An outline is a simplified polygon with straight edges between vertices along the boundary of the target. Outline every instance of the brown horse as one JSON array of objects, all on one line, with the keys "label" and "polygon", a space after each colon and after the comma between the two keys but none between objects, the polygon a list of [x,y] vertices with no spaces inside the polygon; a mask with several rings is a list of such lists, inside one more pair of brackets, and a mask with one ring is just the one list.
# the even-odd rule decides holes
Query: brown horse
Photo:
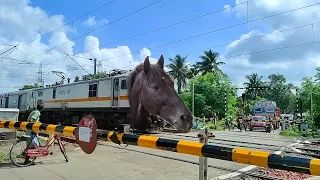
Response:
[{"label": "brown horse", "polygon": [[146,130],[148,123],[148,118],[150,114],[159,116],[172,125],[177,129],[184,132],[188,132],[192,126],[192,115],[181,99],[177,93],[174,88],[174,82],[168,74],[164,70],[164,59],[162,55],[161,56],[156,64],[150,64],[149,60],[149,56],[146,57],[145,61],[136,67],[130,74],[127,79],[127,82],[129,101],[131,109],[131,125],[133,129]]}]

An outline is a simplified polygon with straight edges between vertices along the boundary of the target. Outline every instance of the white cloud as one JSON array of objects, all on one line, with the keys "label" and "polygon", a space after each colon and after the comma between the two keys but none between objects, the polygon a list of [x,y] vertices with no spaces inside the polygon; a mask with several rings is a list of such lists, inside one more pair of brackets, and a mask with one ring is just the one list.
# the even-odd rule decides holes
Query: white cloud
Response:
[{"label": "white cloud", "polygon": [[232,9],[230,5],[224,5],[224,12],[227,13],[231,13],[232,11]]},{"label": "white cloud", "polygon": [[[315,67],[320,65],[319,61],[320,57],[320,48],[319,44],[314,44],[302,46],[301,44],[311,43],[314,41],[320,41],[319,35],[320,31],[320,26],[318,23],[313,25],[313,32],[312,25],[296,28],[303,25],[320,21],[320,8],[318,4],[307,8],[263,19],[259,21],[251,23],[250,25],[254,24],[259,25],[251,27],[260,27],[242,35],[227,47],[226,52],[223,56],[230,57],[235,57],[225,59],[228,67],[222,67],[226,71],[236,83],[245,81],[236,77],[242,77],[252,72],[256,72],[266,78],[270,73],[282,73],[286,76],[288,80],[298,84],[299,80],[305,76],[312,76],[315,71]],[[285,0],[281,1],[269,0],[249,1],[249,20],[253,20],[290,10],[299,8],[320,2],[319,0],[302,1],[298,0]],[[246,6],[238,6],[234,9],[237,16],[242,18],[247,16],[247,11]],[[243,0],[236,0],[236,5],[245,1]],[[287,29],[293,29],[289,31],[283,31]],[[236,55],[247,54],[242,56]],[[285,47],[293,47],[291,48],[283,48]],[[251,53],[253,52],[261,52],[259,53]],[[271,50],[265,52],[265,50]]]},{"label": "white cloud", "polygon": [[97,21],[95,16],[89,16],[87,20],[83,21],[83,24],[87,26],[91,26],[100,25],[108,23],[108,20],[103,18],[99,20],[98,19]]},{"label": "white cloud", "polygon": [[[141,62],[141,58],[146,54],[151,55],[150,49],[142,48],[140,56],[135,59],[131,54],[132,53],[128,46],[125,45],[112,48],[99,48],[99,38],[92,36],[87,36],[83,42],[76,43],[83,43],[84,51],[90,49],[97,48],[83,53],[75,54],[74,49],[75,43],[68,38],[68,33],[71,32],[71,27],[67,26],[56,31],[44,38],[40,38],[41,34],[46,33],[65,24],[64,20],[64,16],[60,15],[49,16],[45,11],[38,7],[33,7],[28,0],[18,0],[14,1],[8,0],[0,0],[0,44],[20,44],[17,49],[8,54],[0,55],[0,57],[13,58],[13,60],[0,58],[0,82],[2,85],[0,89],[0,93],[14,91],[26,84],[32,84],[37,82],[37,72],[41,62],[43,65],[43,77],[46,84],[51,84],[61,79],[50,71],[61,71],[66,73],[66,76],[73,80],[75,76],[79,76],[87,74],[77,64],[64,54],[65,53],[72,55],[94,58],[102,62],[104,70],[117,69],[131,69]],[[91,73],[93,72],[93,62],[87,59],[70,56]],[[5,51],[11,47],[6,46],[0,46],[0,53]],[[20,65],[18,60],[28,60]],[[71,66],[81,70],[69,70]],[[96,21],[94,18],[96,24],[101,23],[106,20]],[[26,43],[33,39],[35,40],[27,45]],[[58,48],[51,49],[61,44]],[[149,58],[154,62],[154,58]]]}]

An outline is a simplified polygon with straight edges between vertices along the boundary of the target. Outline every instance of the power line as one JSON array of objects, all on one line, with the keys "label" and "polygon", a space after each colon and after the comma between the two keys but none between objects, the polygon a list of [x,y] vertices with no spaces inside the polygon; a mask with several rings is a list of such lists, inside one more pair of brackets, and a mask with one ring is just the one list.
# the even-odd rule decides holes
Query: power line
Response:
[{"label": "power line", "polygon": [[[155,46],[148,49],[153,49],[157,48],[171,44],[183,41],[210,34],[221,31],[236,27],[244,25],[250,23],[258,21],[275,16],[291,12],[314,6],[320,4],[320,3],[316,3],[311,5],[305,6],[298,8],[282,12],[267,16],[252,20],[249,21],[247,20],[244,22],[218,29],[204,33],[199,34],[189,37],[174,41],[170,42]],[[117,58],[140,52],[140,50],[136,51],[118,56],[107,59],[108,60]],[[47,64],[44,65],[46,65],[50,64],[56,61],[58,60],[56,60],[53,61]],[[64,57],[62,57],[58,59],[59,60],[63,58]],[[51,51],[53,49],[52,47]],[[37,56],[32,57],[33,58]],[[155,2],[156,3],[159,1]],[[53,47],[56,48],[58,47]]]},{"label": "power line", "polygon": [[[240,40],[237,41],[240,42],[241,42],[250,40],[265,37],[274,34],[282,33],[283,32],[290,31],[302,28],[309,26],[313,26],[315,24],[319,24],[320,22],[319,20],[318,22],[310,23],[294,27],[270,33],[262,35],[256,36],[253,37]],[[226,46],[231,44],[235,41],[231,41],[231,42],[221,44],[213,46],[206,48],[204,48],[196,50],[186,53],[183,53],[180,55],[189,54],[196,52],[202,51],[210,48],[214,48]],[[70,56],[71,56],[84,59],[88,59],[89,60],[93,58],[84,57],[75,55],[73,55],[67,54]],[[110,59],[104,59],[106,60],[102,60],[102,61],[106,61]],[[141,51],[137,51],[135,52],[131,52],[134,53],[139,52]],[[53,62],[57,60],[52,61]],[[83,64],[82,66],[84,66]]]},{"label": "power line", "polygon": [[16,45],[12,47],[5,51],[1,53],[0,54],[1,55],[2,55],[11,50],[17,47],[19,45]]},{"label": "power line", "polygon": [[100,9],[105,6],[115,1],[116,0],[112,0],[108,2],[88,12],[80,16],[75,19],[74,19],[63,25],[57,28],[46,33],[39,35],[41,36],[30,41],[25,44],[21,45],[24,46],[31,43],[32,42],[36,40],[41,38],[42,37],[47,35],[59,29],[72,23],[75,21],[76,21],[92,13],[93,12],[98,10],[99,9]]},{"label": "power line", "polygon": [[90,75],[92,75],[85,69],[76,61],[70,56],[66,53],[65,53],[69,58],[73,60],[76,64]]},{"label": "power line", "polygon": [[[250,23],[258,21],[269,18],[280,15],[295,11],[307,8],[314,6],[319,5],[320,3],[316,3],[314,4],[305,6],[278,13],[266,16],[259,18],[253,20],[247,21],[229,26],[221,28],[207,32],[199,34],[181,39],[165,43],[149,48],[147,49],[153,49],[176,43],[191,39],[214,33],[237,27]],[[103,60],[104,61],[118,58],[122,57],[136,53],[140,52],[140,50],[139,50],[124,54],[110,58]]]},{"label": "power line", "polygon": [[250,0],[228,7],[226,7],[222,9],[215,10],[205,14],[199,15],[201,16],[196,16],[185,20],[168,25],[155,29],[135,35],[130,37],[115,41],[101,46],[86,50],[81,53],[89,51],[103,47],[120,42],[126,41],[127,40],[131,40],[135,38],[149,34],[166,29],[174,26],[182,24],[198,19],[214,14],[225,10],[228,9],[233,8],[237,6],[245,4],[254,0]]},{"label": "power line", "polygon": [[[251,22],[267,18],[267,17],[271,17],[276,15],[283,14],[289,12],[291,12],[295,10],[299,10],[304,8],[316,5],[316,4],[312,5],[311,5],[295,9],[288,11],[283,12],[268,16],[253,20],[249,21]],[[307,26],[312,24],[308,24],[306,25],[295,27],[297,28]],[[261,53],[262,51],[258,52],[253,52],[256,53]],[[256,38],[258,37],[252,37],[254,38],[249,38],[251,39]],[[245,55],[243,54],[239,55],[236,56],[238,56]],[[296,29],[295,28],[291,28],[292,31],[292,29]],[[287,30],[283,30],[281,31],[285,31]],[[223,45],[219,45],[217,46],[221,46]],[[278,49],[274,49],[272,50],[276,50]],[[307,45],[310,44],[309,42]],[[289,30],[291,30],[290,29],[286,29]],[[316,23],[311,23],[314,24]],[[266,50],[269,51],[271,50]],[[319,4],[318,2],[317,4]],[[318,21],[317,23],[319,23]],[[280,30],[279,32],[281,32]],[[273,34],[272,32],[271,34]],[[263,36],[265,36],[264,34]],[[248,40],[247,38],[246,40]],[[315,43],[317,43],[316,41]],[[224,45],[226,45],[225,43]],[[295,44],[294,46],[296,46]],[[217,47],[216,45],[215,47]],[[128,55],[127,53],[126,55]]]},{"label": "power line", "polygon": [[[316,44],[320,43],[320,41],[312,41],[314,42],[305,43],[294,45],[287,46],[283,47],[268,49],[247,53],[240,54],[234,55],[223,57],[218,57],[218,59],[227,59],[236,57],[241,56],[254,54],[263,53],[267,52],[280,50],[293,48],[305,46],[309,45]],[[193,53],[194,51],[187,53],[182,53],[185,55]],[[121,67],[119,69],[126,67],[127,67],[131,66],[129,65]],[[171,58],[173,58],[172,56]],[[85,70],[84,68],[83,70]]]},{"label": "power line", "polygon": [[0,46],[14,46],[16,45],[4,44],[0,44]]},{"label": "power line", "polygon": [[134,14],[139,12],[152,6],[153,5],[154,5],[162,1],[163,0],[159,0],[155,2],[143,7],[144,8],[141,8],[128,14],[108,23],[99,27],[87,32],[76,37],[71,40],[66,41],[66,42],[56,46],[50,49],[36,55],[32,57],[27,59],[28,60],[32,59],[39,56],[52,50],[57,48],[70,42],[72,42],[72,40],[74,40],[79,39],[79,38],[91,33],[100,29],[109,25],[117,22],[121,20]]},{"label": "power line", "polygon": [[248,53],[241,54],[228,56],[224,57],[217,58],[220,59],[225,59],[241,56],[254,54],[263,53],[271,51],[273,51],[285,49],[297,47],[306,46],[308,45],[320,43],[320,41],[312,41],[314,42],[305,43],[301,44],[293,45],[277,48],[275,48],[264,50]]}]

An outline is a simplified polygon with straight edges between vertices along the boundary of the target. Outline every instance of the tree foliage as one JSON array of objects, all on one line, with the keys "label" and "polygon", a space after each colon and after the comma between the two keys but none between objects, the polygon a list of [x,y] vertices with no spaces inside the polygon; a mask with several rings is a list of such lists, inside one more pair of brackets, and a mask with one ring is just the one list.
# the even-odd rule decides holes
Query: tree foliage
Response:
[{"label": "tree foliage", "polygon": [[[302,112],[306,112],[311,115],[312,115],[316,124],[320,125],[320,85],[317,81],[313,81],[311,77],[306,77],[302,79],[300,93],[301,106],[301,110]],[[312,114],[311,113],[311,104],[312,106]],[[311,102],[311,98],[312,96],[312,100]]]},{"label": "tree foliage", "polygon": [[[194,83],[195,103],[195,116],[199,116],[208,115],[212,112],[217,113],[218,117],[223,117],[225,113],[224,102],[224,98],[225,90],[227,90],[228,114],[234,114],[235,112],[236,100],[234,92],[234,86],[233,88],[231,82],[226,75],[218,71],[213,73],[207,73],[204,75],[198,76],[190,82],[189,90],[181,94],[181,98],[186,102],[187,106],[191,109],[192,103],[192,83]],[[199,105],[199,107],[196,106]]]},{"label": "tree foliage", "polygon": [[40,88],[39,87],[35,82],[34,84],[26,85],[24,85],[20,90],[19,88],[20,91],[30,89]]},{"label": "tree foliage", "polygon": [[174,77],[176,79],[178,88],[178,92],[179,94],[183,91],[181,89],[186,86],[187,82],[186,79],[187,81],[188,76],[190,76],[190,72],[188,67],[186,63],[186,60],[187,56],[183,57],[179,55],[176,55],[175,58],[169,58],[170,64],[167,65],[168,68],[170,68],[170,70],[168,73]]},{"label": "tree foliage", "polygon": [[222,72],[221,71],[219,67],[220,65],[224,65],[226,63],[222,62],[218,62],[217,59],[219,57],[219,53],[215,52],[211,50],[210,50],[202,52],[205,54],[200,56],[201,61],[197,62],[196,65],[198,72],[201,72],[202,74],[203,75],[207,73],[218,71]]},{"label": "tree foliage", "polygon": [[[246,90],[245,94],[247,105],[245,108],[253,108],[253,104],[259,100],[270,100],[276,102],[278,108],[280,108],[281,113],[294,113],[296,110],[296,94],[293,93],[295,88],[292,83],[288,83],[284,75],[280,74],[273,74],[269,75],[267,81],[262,80],[263,77],[258,75],[257,73],[253,73],[246,76],[247,82],[244,83],[245,87],[250,88],[254,88],[263,87],[263,89],[250,89]],[[247,113],[252,110],[246,109],[245,110]]]}]

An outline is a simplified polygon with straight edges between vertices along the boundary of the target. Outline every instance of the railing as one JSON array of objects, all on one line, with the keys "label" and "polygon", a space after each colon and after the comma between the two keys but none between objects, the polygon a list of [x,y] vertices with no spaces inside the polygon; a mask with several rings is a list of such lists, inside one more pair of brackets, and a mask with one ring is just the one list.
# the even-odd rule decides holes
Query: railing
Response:
[{"label": "railing", "polygon": [[[90,126],[91,132],[97,132],[97,136],[96,136],[89,133],[90,142],[86,141],[83,141],[83,133],[88,133],[89,131],[78,132],[78,128],[67,126],[47,124],[23,122],[5,121],[0,121],[0,128],[4,128],[20,130],[31,130],[35,132],[46,133],[56,133],[72,137],[76,137],[81,148],[83,149],[81,144],[92,143],[96,143],[96,139],[98,135],[103,140],[119,144],[122,143],[137,146],[154,149],[169,151],[203,157],[218,159],[257,166],[266,168],[286,170],[290,171],[314,175],[320,175],[320,159],[302,157],[298,157],[279,154],[274,154],[269,152],[240,148],[233,148],[222,146],[205,144],[198,142],[179,140],[175,140],[151,136],[139,135],[127,133],[117,133],[113,131],[97,131],[95,126]],[[80,123],[84,120],[80,120],[79,127],[87,127],[85,126],[91,123]]]}]

